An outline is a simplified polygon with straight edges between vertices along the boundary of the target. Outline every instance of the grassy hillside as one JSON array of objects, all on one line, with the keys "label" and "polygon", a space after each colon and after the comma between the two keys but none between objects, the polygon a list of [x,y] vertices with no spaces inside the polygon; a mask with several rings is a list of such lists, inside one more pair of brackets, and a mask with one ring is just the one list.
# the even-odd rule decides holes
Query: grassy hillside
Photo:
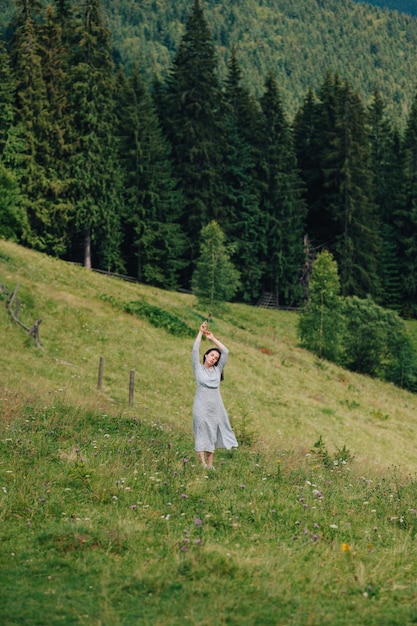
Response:
[{"label": "grassy hillside", "polygon": [[[216,471],[210,473],[195,464],[190,417],[194,387],[190,363],[191,343],[205,312],[197,310],[192,295],[167,292],[102,276],[0,240],[0,283],[12,292],[18,286],[20,320],[29,328],[39,317],[42,349],[11,319],[5,306],[0,308],[1,359],[0,408],[0,623],[6,626],[68,625],[123,626],[231,625],[236,626],[371,626],[412,624],[417,621],[417,491],[415,479],[416,396],[326,364],[319,366],[311,355],[297,348],[295,314],[236,305],[209,326],[231,348],[222,393],[240,444],[238,451],[216,451]],[[140,301],[157,308],[159,322],[186,330],[178,337],[124,311],[126,304]],[[137,374],[133,407],[127,402],[130,370]],[[104,358],[103,390],[97,390],[99,356]]]},{"label": "grassy hillside", "polygon": [[[30,402],[53,403],[57,398],[80,406],[99,407],[116,414],[128,410],[128,394],[130,371],[135,369],[136,387],[133,411],[139,415],[174,426],[185,433],[185,452],[191,453],[190,412],[194,386],[190,366],[191,337],[176,337],[122,310],[127,303],[142,300],[175,316],[189,327],[191,335],[195,335],[205,313],[196,309],[193,295],[167,292],[143,285],[127,283],[43,256],[2,240],[0,244],[0,281],[12,291],[17,286],[21,301],[20,318],[28,326],[41,317],[40,338],[44,351],[38,349],[22,328],[15,324],[5,308],[0,310],[2,341],[1,357],[2,384],[7,392],[3,397],[3,412],[5,416],[19,404]],[[230,348],[231,356],[223,389],[224,398],[237,431],[249,423],[264,444],[276,448],[308,449],[321,434],[331,448],[347,446],[361,463],[382,466],[393,464],[413,472],[417,467],[414,449],[417,430],[417,396],[390,385],[345,371],[331,364],[319,365],[311,354],[298,348],[296,337],[296,314],[232,304],[226,316],[212,321],[210,327]],[[103,391],[97,392],[99,358],[104,357]]]}]

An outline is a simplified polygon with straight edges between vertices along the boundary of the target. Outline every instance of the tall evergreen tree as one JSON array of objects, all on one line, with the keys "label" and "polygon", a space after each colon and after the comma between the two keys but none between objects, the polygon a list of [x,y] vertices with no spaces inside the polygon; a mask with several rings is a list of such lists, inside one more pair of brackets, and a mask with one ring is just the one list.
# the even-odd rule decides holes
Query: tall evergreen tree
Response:
[{"label": "tall evergreen tree", "polygon": [[260,120],[260,113],[248,90],[241,86],[242,74],[233,49],[229,65],[229,71],[226,79],[224,93],[227,106],[226,126],[227,134],[227,149],[224,170],[225,192],[225,211],[223,229],[229,240],[235,244],[235,250],[232,261],[242,276],[239,295],[244,301],[252,302],[257,300],[262,290],[261,282],[263,270],[260,260],[264,251],[265,234],[259,205],[260,197],[255,165],[255,152],[249,140],[249,133],[255,129]]},{"label": "tall evergreen tree", "polygon": [[[355,294],[361,297],[368,295],[378,296],[380,291],[379,277],[380,247],[378,217],[374,201],[369,136],[367,131],[365,110],[358,96],[347,83],[339,87],[335,79],[333,97],[336,106],[334,124],[327,127],[327,138],[325,135],[321,161],[324,175],[325,201],[335,228],[332,247],[339,267],[343,295]],[[324,111],[326,119],[331,110],[326,111],[326,94],[324,90]]]},{"label": "tall evergreen tree", "polygon": [[14,104],[15,84],[12,74],[9,56],[3,43],[0,41],[0,236],[17,241],[22,241],[27,230],[26,215],[21,204],[17,177],[16,173],[19,162],[19,154],[22,148],[14,121]]},{"label": "tall evergreen tree", "polygon": [[225,138],[223,98],[217,73],[217,64],[211,35],[199,0],[195,0],[193,8],[187,20],[184,33],[167,80],[163,97],[159,99],[159,108],[162,117],[163,127],[172,145],[175,170],[185,201],[185,220],[184,227],[189,240],[191,261],[195,260],[198,251],[194,234],[210,221],[216,219],[221,225],[223,214],[224,186],[222,174]]},{"label": "tall evergreen tree", "polygon": [[21,148],[16,171],[21,191],[22,206],[27,216],[28,229],[25,235],[25,242],[41,250],[48,250],[48,233],[50,233],[50,218],[46,196],[48,178],[46,165],[48,149],[47,137],[50,121],[46,87],[43,75],[38,21],[39,17],[40,3],[35,0],[18,0],[16,17],[13,23],[14,32],[11,45],[11,59],[15,82],[15,116],[17,130],[21,143]]},{"label": "tall evergreen tree", "polygon": [[265,92],[260,101],[263,115],[262,130],[259,139],[259,177],[261,185],[261,208],[266,234],[263,283],[264,291],[274,293],[278,302],[289,305],[297,301],[301,295],[298,279],[304,256],[303,243],[305,224],[306,207],[302,194],[302,182],[298,171],[291,127],[286,118],[276,80],[270,73],[265,82]]},{"label": "tall evergreen tree", "polygon": [[354,294],[364,297],[367,293],[376,296],[380,293],[379,271],[380,255],[380,239],[377,209],[374,199],[373,174],[371,164],[371,150],[366,112],[358,96],[347,83],[342,84],[337,76],[327,74],[324,82],[318,93],[319,102],[309,119],[316,125],[311,138],[316,151],[320,172],[312,170],[304,178],[307,185],[311,185],[310,197],[313,202],[307,221],[309,232],[315,246],[325,246],[333,253],[339,268],[343,295]]},{"label": "tall evergreen tree", "polygon": [[320,152],[321,148],[319,143],[320,117],[319,100],[310,88],[304,100],[295,116],[293,125],[294,143],[299,171],[304,184],[303,193],[308,209],[306,224],[309,237],[320,248],[325,242],[326,233],[322,228],[323,215],[321,209],[321,202],[324,183],[322,170],[320,164]]},{"label": "tall evergreen tree", "polygon": [[401,282],[399,258],[400,254],[399,234],[395,219],[396,212],[404,205],[404,183],[402,149],[398,134],[392,128],[386,114],[385,105],[379,93],[375,91],[373,100],[369,108],[369,119],[371,150],[372,169],[374,174],[374,196],[380,221],[381,254],[379,266],[379,274],[381,282],[381,303],[385,306],[399,310],[401,306]]},{"label": "tall evergreen tree", "polygon": [[109,33],[104,24],[99,0],[83,0],[76,12],[78,42],[73,51],[71,71],[68,76],[72,87],[68,103],[73,119],[71,140],[73,145],[69,160],[69,171],[71,179],[70,198],[73,204],[72,229],[74,254],[77,242],[82,245],[85,267],[91,267],[92,263],[104,269],[122,269],[120,254],[121,235],[120,230],[120,216],[123,209],[120,185],[121,177],[117,161],[116,122],[114,107],[115,81],[113,64],[111,58]]},{"label": "tall evergreen tree", "polygon": [[40,53],[42,60],[42,70],[44,79],[49,110],[49,119],[46,139],[45,170],[47,181],[47,187],[45,194],[49,216],[48,251],[61,256],[66,253],[68,245],[67,229],[72,208],[72,204],[68,196],[69,176],[67,158],[70,150],[69,145],[72,121],[68,104],[68,95],[70,91],[67,74],[69,50],[63,39],[61,25],[51,6],[47,6],[46,20],[39,30]]},{"label": "tall evergreen tree", "polygon": [[400,231],[400,238],[402,246],[402,252],[400,262],[401,268],[404,314],[417,316],[417,96],[415,96],[408,118],[404,136],[404,169],[405,201],[403,209],[396,212],[396,222]]},{"label": "tall evergreen tree", "polygon": [[124,183],[125,211],[123,219],[124,241],[127,271],[148,283],[170,289],[178,287],[179,272],[182,268],[185,239],[180,226],[182,207],[182,194],[175,189],[169,145],[162,133],[155,106],[142,78],[135,66],[127,81],[121,69],[118,74],[117,103],[120,148],[119,153]]}]

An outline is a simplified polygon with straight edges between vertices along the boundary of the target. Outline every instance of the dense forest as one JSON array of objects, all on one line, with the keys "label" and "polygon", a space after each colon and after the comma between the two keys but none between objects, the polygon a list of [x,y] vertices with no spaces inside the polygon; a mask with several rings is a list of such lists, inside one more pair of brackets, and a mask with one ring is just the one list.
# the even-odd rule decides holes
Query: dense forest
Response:
[{"label": "dense forest", "polygon": [[253,304],[267,291],[283,306],[299,305],[307,295],[311,263],[319,250],[329,249],[338,264],[342,295],[371,296],[379,303],[409,316],[417,315],[417,101],[413,100],[401,131],[392,123],[383,97],[376,91],[368,105],[345,77],[325,71],[317,88],[308,88],[293,117],[281,94],[281,84],[272,70],[265,74],[261,96],[245,86],[238,48],[232,48],[223,79],[211,31],[201,1],[194,0],[185,18],[184,29],[166,77],[155,76],[151,87],[144,77],[140,63],[128,67],[114,63],[114,49],[99,0],[59,0],[46,8],[36,0],[16,0],[17,10],[6,30],[9,37],[0,48],[0,235],[52,255],[104,270],[115,271],[161,287],[190,289],[200,253],[202,231],[209,223],[218,225],[240,280],[235,298]]},{"label": "dense forest", "polygon": [[[327,71],[347,79],[367,105],[376,89],[383,96],[389,113],[393,115],[397,123],[402,124],[403,114],[408,113],[417,83],[417,21],[409,16],[350,0],[274,0],[232,0],[222,3],[217,0],[201,0],[214,45],[220,78],[224,80],[227,74],[227,65],[232,49],[236,48],[242,70],[242,84],[258,97],[263,94],[265,76],[272,71],[277,78],[283,100],[290,115],[294,115],[309,88],[318,89]],[[137,63],[147,84],[151,84],[155,77],[161,80],[166,78],[184,32],[186,19],[192,5],[192,0],[102,0],[103,21],[111,33],[112,57],[117,66],[120,62],[128,72]],[[0,30],[8,41],[11,35],[10,23],[17,0],[0,0]],[[37,4],[47,6],[52,0],[38,0]],[[82,7],[84,0],[78,0],[72,5]]]}]

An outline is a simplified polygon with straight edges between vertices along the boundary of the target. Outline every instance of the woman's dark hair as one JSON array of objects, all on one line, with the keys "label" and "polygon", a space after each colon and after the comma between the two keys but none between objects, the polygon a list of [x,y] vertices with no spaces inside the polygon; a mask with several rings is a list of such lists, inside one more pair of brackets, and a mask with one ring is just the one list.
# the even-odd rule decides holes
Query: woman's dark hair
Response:
[{"label": "woman's dark hair", "polygon": [[[214,366],[215,367],[216,367],[220,359],[221,355],[221,350],[217,348],[210,348],[204,353],[203,358],[203,364],[205,363],[206,357],[209,353],[214,351],[218,353],[219,355],[219,356],[218,360]],[[223,370],[221,373],[221,380],[224,380]]]}]

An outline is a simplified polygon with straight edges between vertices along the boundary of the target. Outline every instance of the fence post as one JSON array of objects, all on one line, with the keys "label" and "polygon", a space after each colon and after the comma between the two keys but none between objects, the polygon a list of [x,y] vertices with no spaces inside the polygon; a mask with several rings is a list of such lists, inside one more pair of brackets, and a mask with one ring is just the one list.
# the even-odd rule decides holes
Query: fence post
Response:
[{"label": "fence post", "polygon": [[99,360],[99,365],[98,382],[97,389],[100,390],[101,390],[102,386],[103,376],[104,360],[105,359],[101,356]]},{"label": "fence post", "polygon": [[133,406],[134,390],[134,385],[135,371],[133,370],[130,371],[129,391],[129,406]]}]

